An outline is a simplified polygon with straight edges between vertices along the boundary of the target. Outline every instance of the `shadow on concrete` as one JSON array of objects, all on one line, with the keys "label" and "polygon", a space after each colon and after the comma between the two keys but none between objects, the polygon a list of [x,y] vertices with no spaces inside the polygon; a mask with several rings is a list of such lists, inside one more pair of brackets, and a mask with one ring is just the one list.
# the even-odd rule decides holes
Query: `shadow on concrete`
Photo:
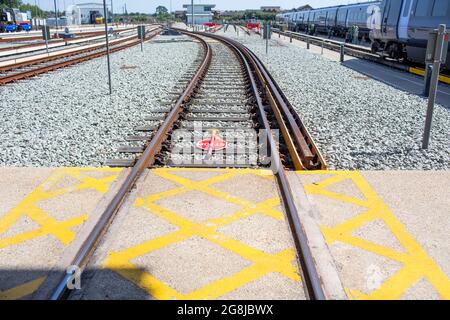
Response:
[{"label": "shadow on concrete", "polygon": [[[80,281],[81,289],[72,291],[68,298],[72,300],[153,300],[152,295],[137,285],[143,278],[147,272],[136,269],[119,269],[115,270],[103,269],[88,269],[83,272]],[[36,298],[34,295],[44,280],[50,273],[56,271],[42,270],[10,270],[0,269],[0,300],[32,300]],[[125,274],[134,281],[121,276]]]},{"label": "shadow on concrete", "polygon": [[[349,68],[370,78],[384,83],[397,89],[425,98],[423,95],[424,87],[424,79],[419,76],[398,70],[386,66],[371,62],[358,59],[350,59],[341,64],[344,66]],[[450,110],[450,86],[443,84],[439,84],[437,99],[437,103],[441,104],[444,108]]]}]

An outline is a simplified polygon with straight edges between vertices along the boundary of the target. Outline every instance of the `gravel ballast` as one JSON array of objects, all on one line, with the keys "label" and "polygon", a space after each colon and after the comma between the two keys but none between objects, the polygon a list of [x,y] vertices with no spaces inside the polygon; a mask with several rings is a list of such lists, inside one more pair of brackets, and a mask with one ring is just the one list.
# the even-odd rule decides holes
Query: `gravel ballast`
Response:
[{"label": "gravel ballast", "polygon": [[151,43],[144,44],[144,52],[137,46],[111,55],[113,94],[109,97],[108,92],[106,65],[106,58],[101,58],[27,80],[0,87],[1,98],[0,111],[2,122],[0,133],[0,166],[43,166],[48,167],[71,166],[102,166],[107,159],[117,158],[116,148],[123,144],[125,136],[135,134],[134,127],[145,125],[144,116],[161,107],[161,103],[169,94],[179,79],[192,65],[200,49],[199,45],[193,42]]},{"label": "gravel ballast", "polygon": [[232,27],[226,33],[218,31],[219,35],[226,35],[243,43],[257,54],[265,64],[304,122],[327,161],[330,169],[360,169],[367,170],[406,169],[450,169],[450,110],[439,105],[435,107],[430,147],[427,151],[421,150],[421,144],[426,112],[427,100],[394,88],[376,80],[369,79],[354,71],[324,57],[309,52],[305,49],[280,41],[274,36],[270,42],[269,55],[266,55],[265,42],[257,35],[248,36],[240,32],[238,38]]}]

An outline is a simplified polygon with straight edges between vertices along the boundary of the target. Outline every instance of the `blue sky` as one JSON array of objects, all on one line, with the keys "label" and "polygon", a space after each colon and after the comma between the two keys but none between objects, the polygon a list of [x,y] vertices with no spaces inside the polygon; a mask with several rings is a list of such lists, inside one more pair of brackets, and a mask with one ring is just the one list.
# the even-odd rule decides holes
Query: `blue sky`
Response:
[{"label": "blue sky", "polygon": [[[240,0],[194,0],[194,3],[212,4],[216,4],[218,10],[241,9],[251,9],[258,8],[265,5],[278,5],[285,9],[288,9],[306,4],[309,4],[315,8],[340,4],[346,4],[360,2],[364,2],[364,0]],[[182,9],[182,5],[186,3],[190,3],[190,0],[113,0],[114,12],[121,12],[124,5],[126,3],[128,12],[140,12],[153,13],[158,5],[166,6],[169,9],[171,5],[173,10],[178,10]],[[94,2],[102,2],[102,0],[57,0],[58,6],[60,10],[71,4]],[[25,0],[24,2],[32,4],[38,3],[43,9],[49,10],[53,8],[54,0]],[[112,0],[106,0],[108,3]]]}]

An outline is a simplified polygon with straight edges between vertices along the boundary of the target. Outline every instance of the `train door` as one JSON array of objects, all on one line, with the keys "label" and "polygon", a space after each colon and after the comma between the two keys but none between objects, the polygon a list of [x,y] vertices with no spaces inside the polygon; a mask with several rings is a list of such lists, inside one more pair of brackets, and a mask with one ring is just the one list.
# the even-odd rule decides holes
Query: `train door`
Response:
[{"label": "train door", "polygon": [[398,25],[398,35],[399,39],[403,40],[407,40],[408,38],[408,27],[412,9],[413,0],[404,0],[400,17]]},{"label": "train door", "polygon": [[403,0],[387,0],[386,6],[383,14],[382,25],[381,30],[382,28],[382,36],[387,39],[397,39],[398,37],[397,31],[397,27],[402,7]]}]

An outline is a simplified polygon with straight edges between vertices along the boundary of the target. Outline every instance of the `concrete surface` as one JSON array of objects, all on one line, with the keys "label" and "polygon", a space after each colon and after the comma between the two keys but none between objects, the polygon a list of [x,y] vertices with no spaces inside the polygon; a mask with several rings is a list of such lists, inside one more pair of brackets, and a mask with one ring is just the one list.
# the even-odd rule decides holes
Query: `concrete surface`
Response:
[{"label": "concrete surface", "polygon": [[[161,168],[147,171],[119,212],[99,246],[82,278],[82,289],[73,294],[72,299],[305,299],[291,234],[281,207],[276,185],[271,172],[262,170],[237,170]],[[320,171],[289,173],[291,188],[297,196],[297,206],[317,266],[330,299],[450,299],[450,172],[380,171],[372,172]],[[126,170],[78,168],[1,168],[0,176],[0,299],[22,299],[37,298],[47,283],[50,288],[52,271],[66,265],[89,231],[126,174]]]},{"label": "concrete surface", "polygon": [[116,178],[120,170],[113,169],[67,168],[52,169],[48,168],[0,168],[0,299],[20,299],[29,298],[32,293],[36,291],[44,281],[48,273],[61,257],[66,249],[76,238],[82,226],[88,221],[93,210]]},{"label": "concrete surface", "polygon": [[297,174],[311,203],[317,210],[314,216],[319,224],[334,259],[339,275],[349,299],[450,299],[450,172],[387,171],[367,172],[324,171],[320,172],[298,172]]},{"label": "concrete surface", "polygon": [[[351,56],[345,55],[345,61],[343,65],[356,71],[366,76],[385,83],[396,88],[410,93],[416,95],[422,95],[424,88],[424,78],[416,75],[398,70],[379,64],[356,58]],[[438,92],[436,101],[450,110],[450,86],[446,84],[440,83],[438,87]],[[299,40],[293,39],[291,44],[288,36],[287,37],[275,35],[271,38],[279,45],[293,45],[306,49],[307,46],[305,42]],[[323,51],[323,56],[331,60],[338,62],[340,61],[340,53],[335,51],[324,48]],[[317,54],[322,54],[322,47],[310,44],[310,52]]]},{"label": "concrete surface", "polygon": [[280,208],[276,185],[271,172],[256,170],[172,169],[149,170],[120,210],[93,257],[82,281],[82,289],[72,296],[73,299],[109,299],[113,298],[170,299],[305,299],[294,248],[288,225]]}]

